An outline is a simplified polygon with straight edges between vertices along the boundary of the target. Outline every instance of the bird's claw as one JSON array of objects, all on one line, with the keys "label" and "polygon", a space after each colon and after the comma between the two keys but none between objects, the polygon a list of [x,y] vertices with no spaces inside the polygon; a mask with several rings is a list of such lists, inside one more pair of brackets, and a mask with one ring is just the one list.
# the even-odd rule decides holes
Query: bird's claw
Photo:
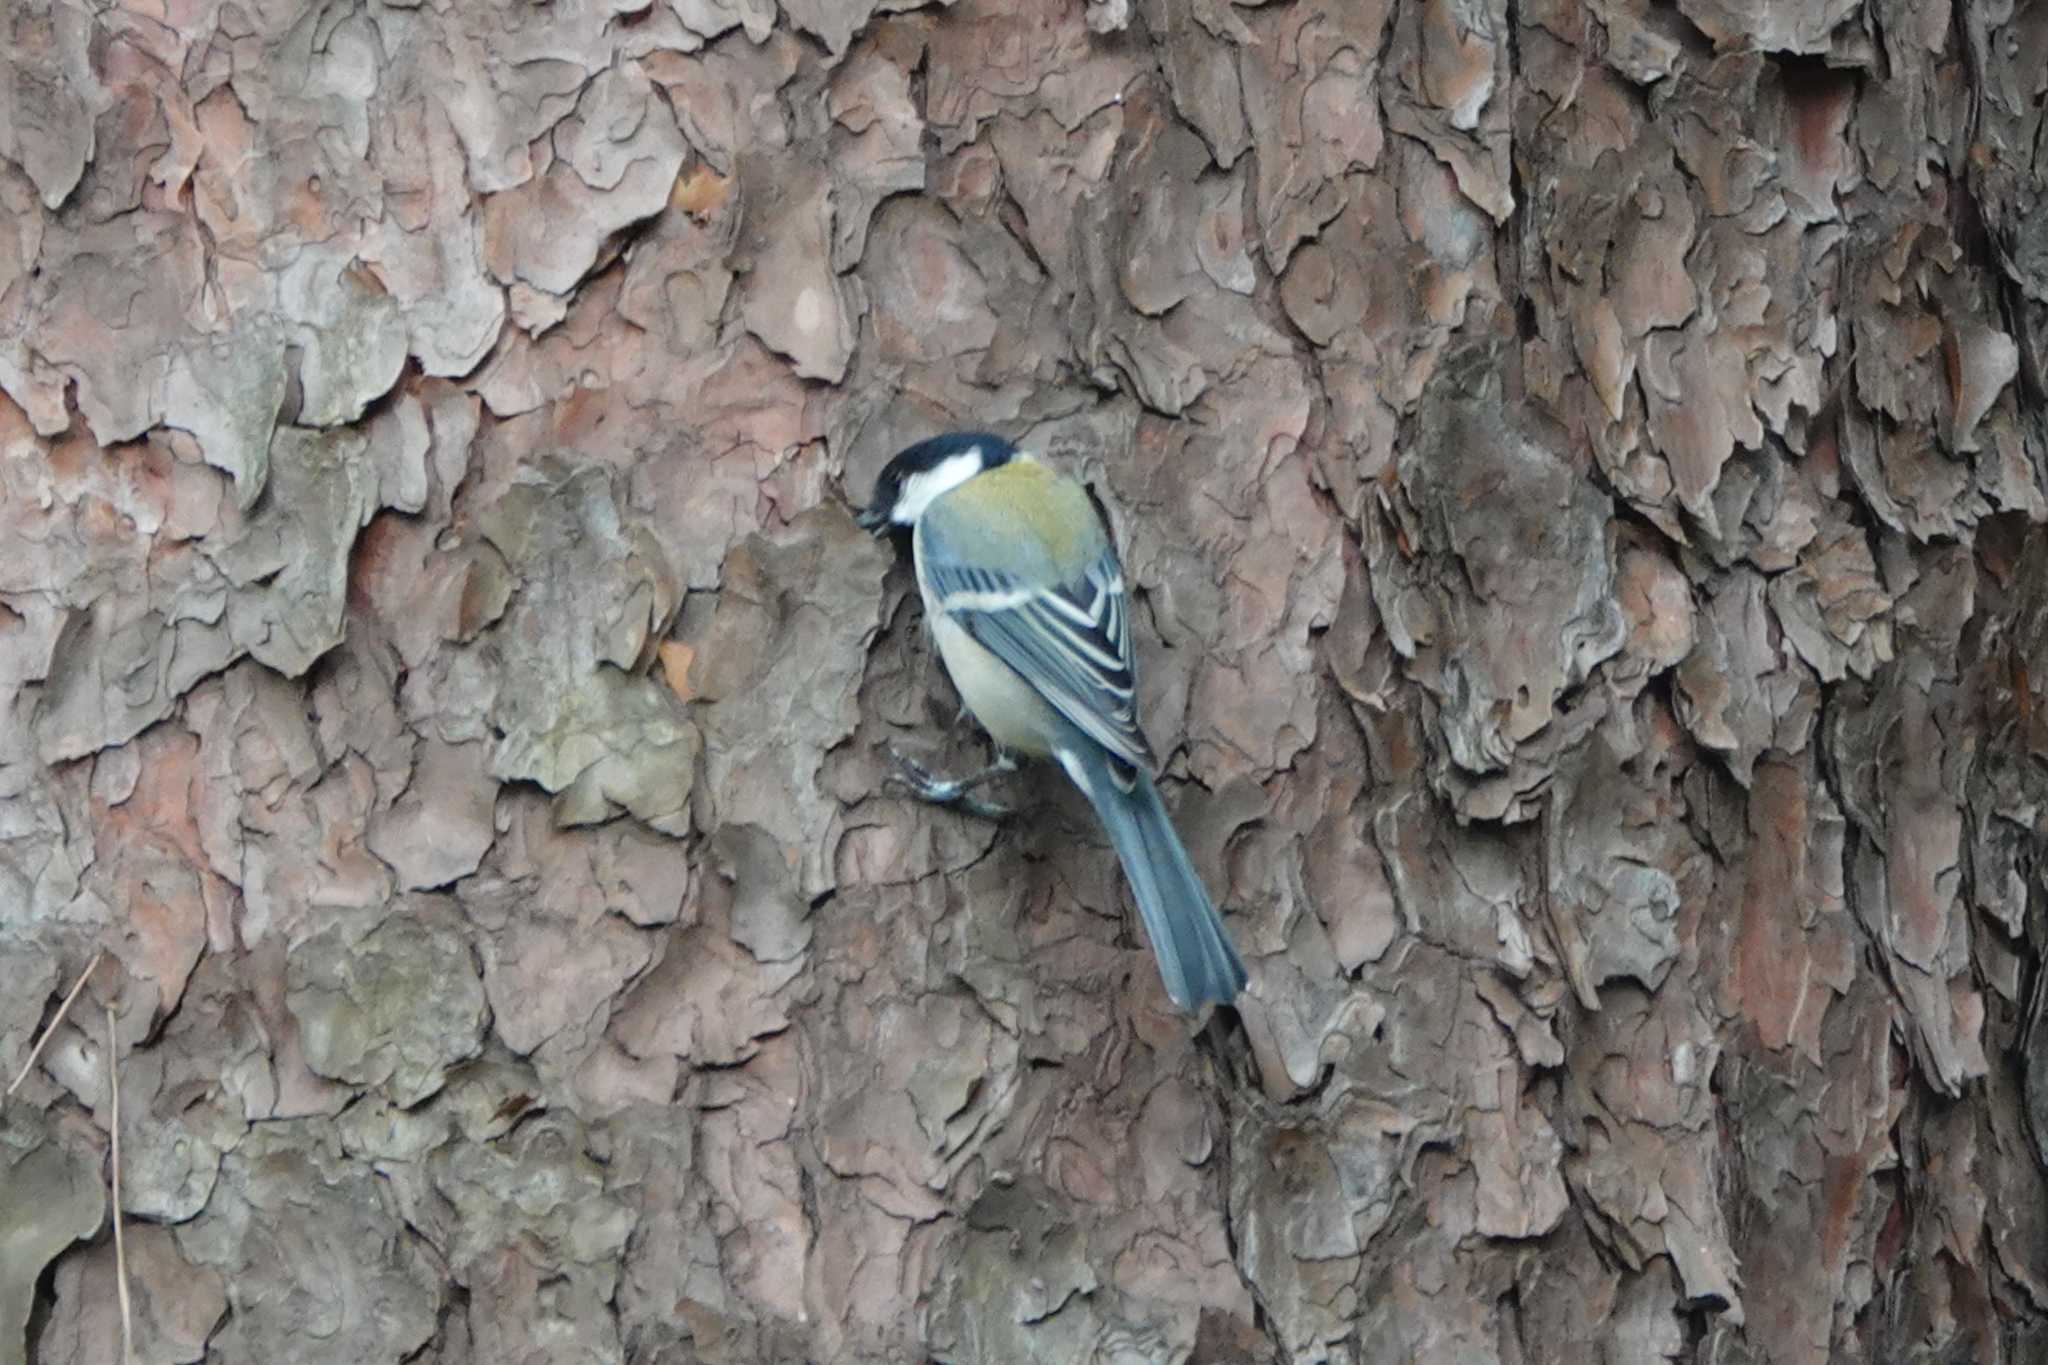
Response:
[{"label": "bird's claw", "polygon": [[999,753],[996,762],[987,769],[968,778],[944,778],[892,747],[887,752],[897,771],[888,776],[887,783],[907,791],[918,799],[934,804],[958,807],[982,819],[1001,820],[1011,813],[1010,808],[975,794],[974,788],[1015,769],[1015,760],[1006,753]]}]

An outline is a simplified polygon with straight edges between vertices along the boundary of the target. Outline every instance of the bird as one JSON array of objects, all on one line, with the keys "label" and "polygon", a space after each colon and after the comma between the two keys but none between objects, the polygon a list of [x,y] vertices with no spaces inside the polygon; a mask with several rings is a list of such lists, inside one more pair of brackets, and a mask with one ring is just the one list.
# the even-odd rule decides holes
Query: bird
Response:
[{"label": "bird", "polygon": [[1055,761],[1091,805],[1118,855],[1170,1000],[1185,1012],[1233,1002],[1248,982],[1245,966],[1172,823],[1153,778],[1154,754],[1138,720],[1125,582],[1116,552],[1086,487],[1003,437],[986,431],[958,431],[923,439],[901,450],[883,468],[859,524],[880,537],[907,534],[928,628],[962,701],[996,746],[992,764],[967,778],[945,779],[892,752],[905,784],[922,799],[1000,814],[971,795],[977,787],[1016,768],[1018,755]]}]

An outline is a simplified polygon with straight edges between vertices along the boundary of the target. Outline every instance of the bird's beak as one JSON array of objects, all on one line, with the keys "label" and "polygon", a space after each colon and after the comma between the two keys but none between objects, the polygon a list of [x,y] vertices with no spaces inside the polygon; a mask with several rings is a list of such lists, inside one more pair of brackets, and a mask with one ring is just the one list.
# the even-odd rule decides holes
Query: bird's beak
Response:
[{"label": "bird's beak", "polygon": [[856,519],[859,525],[871,533],[878,536],[886,533],[891,523],[886,513],[879,509],[871,507],[856,512]]}]

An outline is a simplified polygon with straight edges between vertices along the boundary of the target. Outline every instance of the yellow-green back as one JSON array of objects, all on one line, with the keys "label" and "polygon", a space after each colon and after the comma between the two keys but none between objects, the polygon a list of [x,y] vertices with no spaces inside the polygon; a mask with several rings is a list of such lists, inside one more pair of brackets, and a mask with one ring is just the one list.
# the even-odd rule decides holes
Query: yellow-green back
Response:
[{"label": "yellow-green back", "polygon": [[1002,465],[981,473],[936,500],[926,512],[926,523],[954,544],[970,537],[983,567],[1037,577],[1050,569],[1052,582],[1073,581],[1109,547],[1097,512],[1084,487],[1077,481],[1028,456],[1021,455]]}]

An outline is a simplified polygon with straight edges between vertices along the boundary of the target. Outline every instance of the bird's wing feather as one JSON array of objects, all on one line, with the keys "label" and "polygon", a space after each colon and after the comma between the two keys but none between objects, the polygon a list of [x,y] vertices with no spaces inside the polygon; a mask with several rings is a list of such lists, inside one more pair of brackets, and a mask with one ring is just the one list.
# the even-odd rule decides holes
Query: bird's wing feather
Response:
[{"label": "bird's wing feather", "polygon": [[1152,765],[1151,750],[1137,721],[1126,597],[1121,573],[1112,550],[1105,549],[1075,582],[1048,589],[1030,587],[1010,573],[965,565],[929,543],[922,569],[936,603],[982,645],[1015,670],[1066,718],[1123,762],[1148,770]]}]

